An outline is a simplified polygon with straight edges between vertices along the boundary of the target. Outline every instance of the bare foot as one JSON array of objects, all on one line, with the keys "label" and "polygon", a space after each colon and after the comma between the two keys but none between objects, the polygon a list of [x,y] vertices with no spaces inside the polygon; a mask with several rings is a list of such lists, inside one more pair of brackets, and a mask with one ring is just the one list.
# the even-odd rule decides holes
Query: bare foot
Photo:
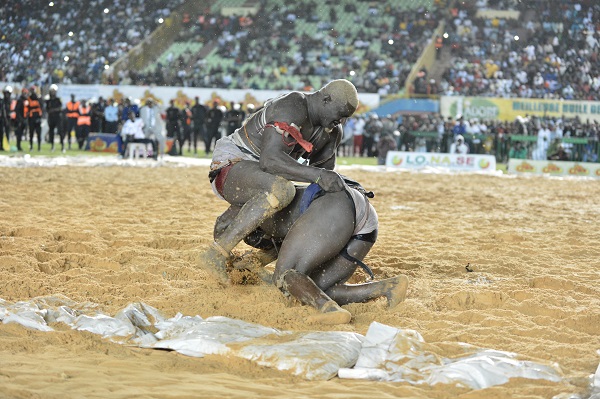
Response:
[{"label": "bare foot", "polygon": [[345,324],[349,323],[352,317],[351,313],[346,310],[342,308],[333,301],[329,301],[322,307],[319,314],[314,315],[307,317],[307,322],[313,324],[324,324],[328,325]]},{"label": "bare foot", "polygon": [[223,252],[219,250],[214,243],[205,252],[200,255],[198,265],[201,269],[205,271],[214,279],[221,284],[230,285],[229,277],[226,271],[226,267],[228,259]]},{"label": "bare foot", "polygon": [[407,276],[401,275],[401,276],[390,278],[388,283],[386,284],[390,286],[386,290],[384,294],[388,301],[388,307],[393,308],[405,300],[407,292],[409,280]]}]

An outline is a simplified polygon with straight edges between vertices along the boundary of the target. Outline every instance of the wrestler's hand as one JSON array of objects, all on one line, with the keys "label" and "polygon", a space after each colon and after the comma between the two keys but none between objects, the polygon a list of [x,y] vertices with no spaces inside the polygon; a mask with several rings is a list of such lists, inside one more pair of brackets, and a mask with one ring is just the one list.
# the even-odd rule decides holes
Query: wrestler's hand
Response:
[{"label": "wrestler's hand", "polygon": [[320,174],[318,179],[316,182],[324,191],[329,192],[336,192],[341,191],[344,187],[344,182],[342,178],[339,174],[334,171],[328,170],[323,169]]}]

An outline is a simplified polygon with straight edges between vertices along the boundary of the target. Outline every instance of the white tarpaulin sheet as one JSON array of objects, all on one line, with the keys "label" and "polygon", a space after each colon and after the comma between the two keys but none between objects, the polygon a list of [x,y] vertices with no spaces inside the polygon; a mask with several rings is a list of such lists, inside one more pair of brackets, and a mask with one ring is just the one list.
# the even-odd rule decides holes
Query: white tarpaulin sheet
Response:
[{"label": "white tarpaulin sheet", "polygon": [[[51,297],[24,302],[11,303],[0,299],[0,320],[4,323],[17,323],[27,328],[43,331],[53,331],[50,323],[64,323],[76,330],[83,330],[98,334],[114,342],[131,344],[146,348],[170,349],[189,356],[201,357],[210,354],[235,356],[250,360],[260,365],[284,370],[311,380],[320,380],[334,377],[405,382],[413,384],[428,384],[447,383],[478,389],[505,383],[512,377],[558,381],[562,378],[558,365],[549,365],[518,359],[516,354],[478,348],[465,344],[459,344],[463,355],[451,359],[442,357],[435,352],[436,347],[427,344],[417,331],[400,329],[373,322],[365,336],[349,332],[297,332],[285,331],[220,316],[203,319],[199,316],[184,316],[180,314],[167,319],[156,309],[142,303],[131,304],[112,317],[101,313],[94,304],[77,304],[67,299]],[[600,366],[591,382],[600,391]]]}]

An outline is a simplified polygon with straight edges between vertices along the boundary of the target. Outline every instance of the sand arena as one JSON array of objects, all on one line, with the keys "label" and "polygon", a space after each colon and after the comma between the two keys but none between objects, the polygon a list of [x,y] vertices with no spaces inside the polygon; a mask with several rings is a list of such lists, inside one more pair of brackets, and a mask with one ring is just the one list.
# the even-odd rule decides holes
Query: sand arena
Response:
[{"label": "sand arena", "polygon": [[[142,301],[172,316],[176,313],[205,316],[222,315],[285,330],[355,331],[364,335],[371,321],[417,330],[444,355],[449,343],[464,342],[482,347],[510,351],[539,361],[559,363],[564,379],[558,383],[539,380],[515,379],[506,384],[479,391],[445,385],[428,386],[351,380],[309,381],[238,359],[211,356],[200,359],[174,353],[115,345],[93,334],[65,329],[48,333],[28,330],[16,324],[0,325],[0,398],[142,397],[147,398],[228,397],[307,397],[544,398],[575,393],[584,397],[599,362],[600,336],[600,181],[458,174],[386,173],[350,168],[339,170],[377,193],[372,202],[380,217],[379,239],[366,260],[379,278],[405,273],[411,280],[406,301],[394,309],[387,309],[384,300],[345,306],[355,316],[349,326],[316,326],[305,323],[312,309],[286,301],[274,287],[263,284],[234,286],[225,290],[214,286],[195,265],[199,251],[210,242],[214,220],[227,206],[214,197],[207,180],[208,166],[164,164],[160,167],[86,166],[74,161],[68,166],[0,167],[2,217],[0,221],[0,298],[13,302],[48,295],[63,295],[77,302],[92,302],[109,315],[130,303]],[[353,282],[367,278],[359,272]],[[474,272],[464,270],[468,263]]]}]

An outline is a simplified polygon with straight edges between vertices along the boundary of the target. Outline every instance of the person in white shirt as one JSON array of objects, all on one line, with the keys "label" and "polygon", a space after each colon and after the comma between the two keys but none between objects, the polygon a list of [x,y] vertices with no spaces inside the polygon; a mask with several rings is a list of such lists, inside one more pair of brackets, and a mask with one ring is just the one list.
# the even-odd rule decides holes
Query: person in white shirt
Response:
[{"label": "person in white shirt", "polygon": [[140,117],[143,124],[143,129],[146,138],[157,140],[159,147],[159,153],[161,157],[165,155],[166,138],[163,132],[163,123],[158,108],[156,107],[153,99],[147,99],[145,106],[140,109]]},{"label": "person in white shirt", "polygon": [[551,139],[551,133],[546,124],[542,123],[537,135],[538,138],[537,143],[537,147],[533,154],[533,160],[547,160],[547,153],[550,145]]},{"label": "person in white shirt", "polygon": [[456,154],[465,155],[469,153],[469,148],[467,144],[465,144],[463,136],[459,134],[456,138],[455,142],[451,144],[450,151],[451,154]]},{"label": "person in white shirt", "polygon": [[152,154],[154,159],[157,159],[158,152],[157,154],[158,145],[156,140],[146,138],[143,128],[143,121],[140,119],[136,119],[134,111],[129,111],[129,118],[123,125],[121,131],[121,136],[124,142],[122,149],[121,155],[124,156],[129,143],[143,143],[152,145]]}]

